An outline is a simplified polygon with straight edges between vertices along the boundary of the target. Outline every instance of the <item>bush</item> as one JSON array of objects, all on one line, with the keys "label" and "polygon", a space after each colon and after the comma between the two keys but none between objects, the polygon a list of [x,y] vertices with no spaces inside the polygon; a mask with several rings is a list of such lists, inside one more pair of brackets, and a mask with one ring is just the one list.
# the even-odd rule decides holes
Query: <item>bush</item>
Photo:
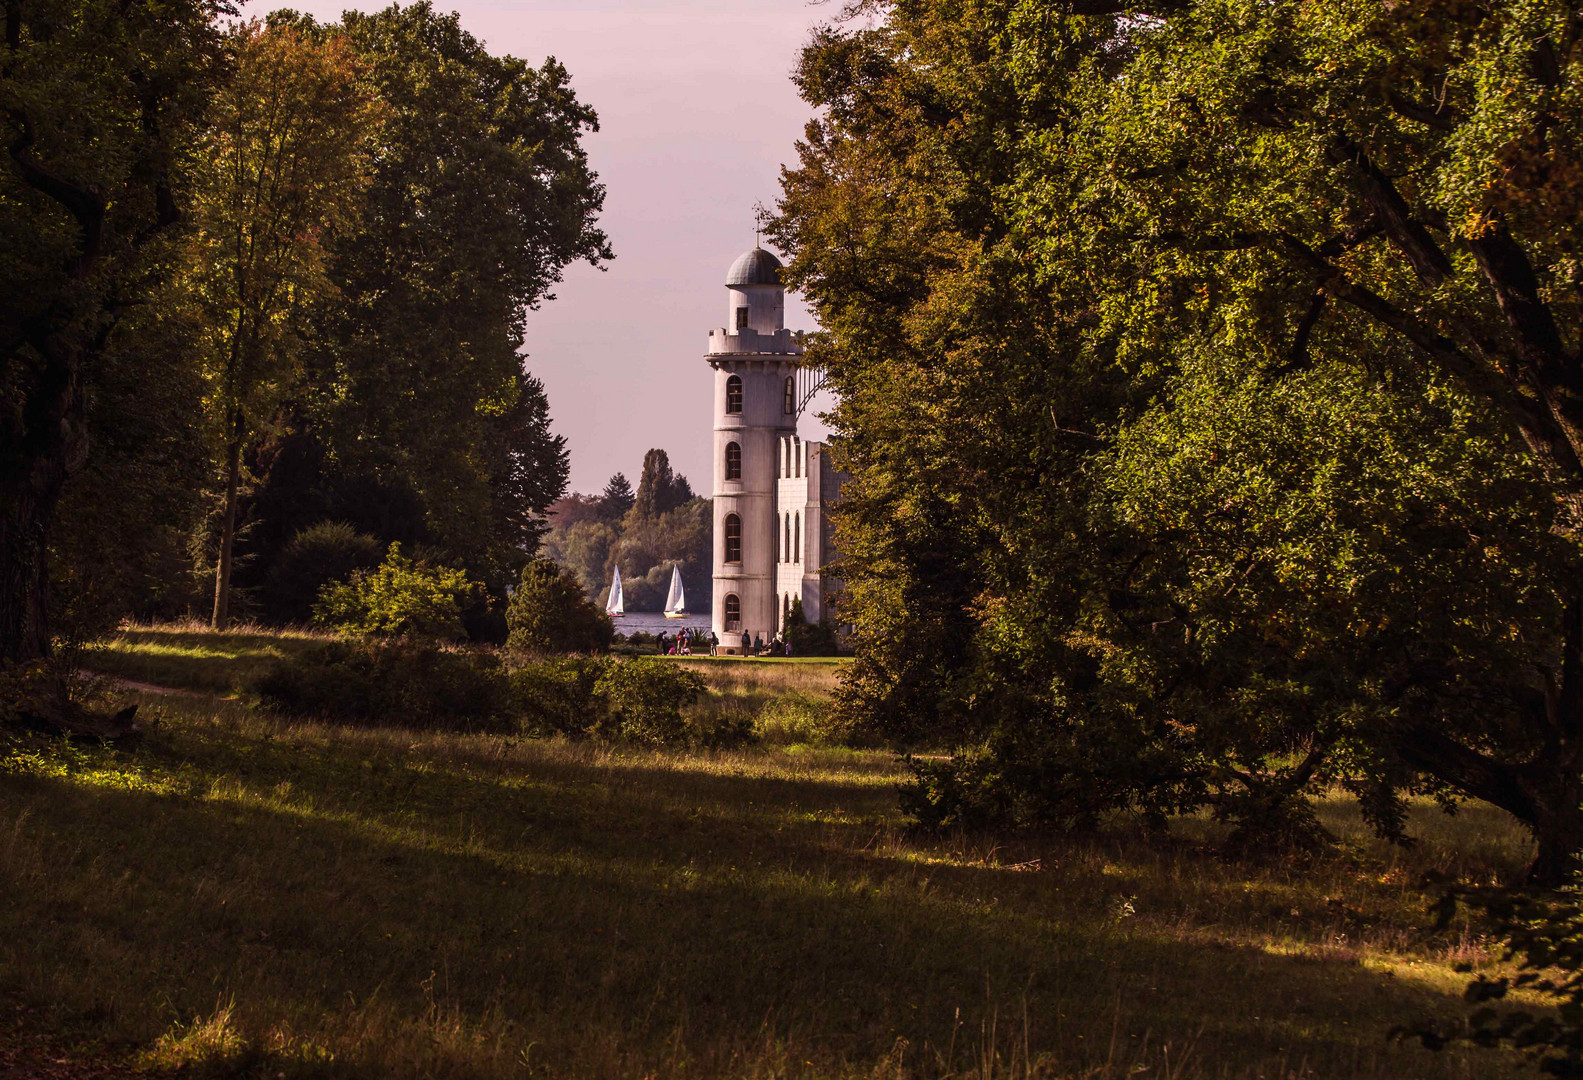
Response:
[{"label": "bush", "polygon": [[507,609],[508,647],[531,652],[601,653],[609,650],[614,634],[611,619],[588,600],[573,573],[548,560],[538,559],[525,568]]},{"label": "bush", "polygon": [[399,543],[391,543],[386,559],[374,572],[356,571],[346,583],[325,585],[314,609],[314,620],[323,625],[363,634],[412,635],[458,641],[466,636],[460,612],[478,593],[479,585],[469,579],[464,571],[416,563],[402,555]]},{"label": "bush", "polygon": [[265,706],[285,715],[432,729],[503,728],[513,713],[511,688],[498,661],[491,656],[449,650],[411,640],[377,641],[333,642],[311,648],[293,658],[281,660],[264,673],[255,688]]},{"label": "bush", "polygon": [[583,736],[602,726],[605,703],[595,692],[596,683],[611,661],[601,657],[563,657],[527,664],[511,672],[510,681],[514,706],[520,715],[523,733],[540,737],[555,735]]},{"label": "bush", "polygon": [[375,537],[358,531],[347,523],[325,521],[299,531],[283,548],[269,577],[266,607],[274,617],[284,622],[305,623],[312,619],[315,602],[326,584],[347,581],[355,572],[371,570],[381,563],[381,546]]},{"label": "bush", "polygon": [[769,701],[750,723],[755,736],[770,745],[844,745],[849,741],[850,732],[837,718],[829,701],[798,694],[786,694]]},{"label": "bush", "polygon": [[751,732],[748,727],[739,732],[731,723],[695,722],[682,713],[705,693],[704,681],[695,673],[654,659],[619,660],[611,657],[565,657],[536,661],[517,668],[510,673],[511,695],[524,732],[531,735],[561,735],[596,738],[604,741],[670,745],[696,744],[712,747],[738,744]]},{"label": "bush", "polygon": [[681,710],[697,701],[705,692],[705,684],[698,674],[671,663],[646,658],[609,663],[594,684],[594,693],[604,700],[607,710],[604,719],[607,729],[593,733],[610,739],[659,744],[674,744],[688,741],[692,731]]},{"label": "bush", "polygon": [[839,652],[837,635],[825,620],[815,623],[809,623],[804,614],[801,599],[793,601],[784,629],[785,640],[791,645],[794,656],[836,656]]}]

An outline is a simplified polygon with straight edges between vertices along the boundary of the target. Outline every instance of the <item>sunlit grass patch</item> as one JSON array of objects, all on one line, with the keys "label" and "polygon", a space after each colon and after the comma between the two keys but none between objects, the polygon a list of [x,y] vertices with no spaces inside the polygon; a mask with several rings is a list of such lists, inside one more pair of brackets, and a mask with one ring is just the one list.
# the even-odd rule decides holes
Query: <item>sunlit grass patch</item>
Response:
[{"label": "sunlit grass patch", "polygon": [[273,663],[334,636],[305,629],[282,631],[247,625],[217,632],[197,621],[156,624],[124,624],[115,635],[85,651],[84,663],[92,670],[124,679],[159,686],[229,694],[245,688]]}]

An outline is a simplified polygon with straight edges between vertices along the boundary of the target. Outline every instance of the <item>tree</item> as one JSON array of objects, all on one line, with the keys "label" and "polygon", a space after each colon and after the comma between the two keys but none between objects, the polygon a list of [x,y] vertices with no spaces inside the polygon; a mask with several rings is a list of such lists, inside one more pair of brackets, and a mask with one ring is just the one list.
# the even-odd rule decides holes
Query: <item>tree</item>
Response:
[{"label": "tree", "polygon": [[328,238],[352,221],[366,176],[370,140],[380,118],[373,98],[358,85],[356,64],[343,38],[312,41],[290,27],[265,28],[255,22],[243,25],[233,35],[237,67],[218,99],[205,142],[195,209],[197,232],[192,284],[205,308],[210,405],[224,459],[224,505],[220,527],[213,623],[223,629],[228,621],[233,547],[244,448],[292,390],[297,321],[308,298],[332,290],[325,268]]},{"label": "tree", "polygon": [[334,237],[328,275],[336,288],[313,305],[311,340],[302,355],[308,378],[296,406],[295,426],[323,447],[322,466],[312,482],[326,490],[351,493],[370,483],[407,493],[426,538],[500,594],[535,552],[546,510],[564,491],[567,469],[565,443],[552,432],[543,385],[524,371],[523,313],[550,299],[566,265],[582,259],[596,266],[613,257],[596,221],[604,195],[581,144],[585,132],[597,130],[597,115],[575,97],[566,69],[551,58],[536,68],[515,57],[492,55],[449,14],[439,14],[426,2],[369,13],[347,12],[337,27],[302,19],[292,23],[309,36],[343,35],[359,59],[364,83],[387,110],[357,231]]},{"label": "tree", "polygon": [[639,486],[631,508],[627,514],[629,520],[652,519],[668,512],[691,500],[694,496],[685,477],[673,473],[666,451],[662,449],[651,449],[645,455]]},{"label": "tree", "polygon": [[606,652],[614,634],[610,618],[590,602],[573,573],[546,559],[538,559],[525,568],[508,607],[507,618],[509,628],[508,647],[536,652]]},{"label": "tree", "polygon": [[600,513],[610,521],[619,521],[631,509],[636,500],[631,485],[623,473],[618,472],[611,477],[599,498]]},{"label": "tree", "polygon": [[105,350],[115,347],[123,322],[170,274],[169,239],[179,221],[189,146],[213,84],[218,57],[215,21],[228,7],[207,0],[131,6],[96,0],[27,5],[13,0],[5,5],[5,38],[0,63],[6,149],[0,184],[0,291],[8,298],[0,315],[0,588],[0,662],[30,661],[49,654],[48,558],[54,515],[67,482],[88,461],[91,445],[87,389],[98,377]]},{"label": "tree", "polygon": [[1301,792],[1326,776],[1347,781],[1383,833],[1401,835],[1403,791],[1488,799],[1531,827],[1539,846],[1534,879],[1559,881],[1583,841],[1583,599],[1579,592],[1580,327],[1576,285],[1582,121],[1577,23],[1564,4],[1507,3],[1474,9],[1199,2],[960,7],[922,1],[895,5],[885,26],[820,34],[798,73],[805,97],[825,109],[788,174],[774,232],[827,332],[810,350],[832,374],[839,450],[856,475],[839,528],[848,607],[859,627],[859,658],[841,700],[904,739],[928,728],[982,748],[921,772],[913,806],[928,817],[1083,822],[1117,806],[1160,814],[1206,804],[1252,828],[1303,835]]},{"label": "tree", "polygon": [[576,522],[563,529],[561,521],[556,521],[545,541],[544,552],[547,557],[575,574],[586,595],[593,597],[608,583],[607,569],[611,549],[620,538],[616,527],[596,518]]}]

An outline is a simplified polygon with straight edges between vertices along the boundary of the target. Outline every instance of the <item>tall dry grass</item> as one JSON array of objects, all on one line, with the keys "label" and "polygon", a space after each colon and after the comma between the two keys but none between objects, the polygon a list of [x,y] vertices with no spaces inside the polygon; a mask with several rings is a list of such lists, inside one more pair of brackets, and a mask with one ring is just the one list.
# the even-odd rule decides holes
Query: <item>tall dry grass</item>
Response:
[{"label": "tall dry grass", "polygon": [[[1233,862],[1214,854],[1215,823],[1188,819],[1161,837],[1119,822],[1094,837],[919,835],[896,811],[897,762],[885,754],[802,745],[704,753],[623,750],[584,743],[281,722],[234,700],[141,696],[153,734],[133,753],[17,737],[0,751],[0,995],[32,1004],[64,1036],[133,1062],[216,1077],[975,1077],[1455,1077],[1516,1075],[1511,1058],[1464,1050],[1437,1056],[1384,1038],[1391,1024],[1416,1015],[1460,1013],[1458,960],[1487,961],[1487,943],[1466,925],[1434,931],[1420,882],[1430,869],[1477,882],[1513,873],[1529,854],[1524,834],[1493,808],[1471,807],[1454,819],[1415,805],[1413,850],[1373,841],[1349,798],[1325,798],[1319,812],[1343,843],[1322,859]],[[721,665],[706,675],[718,697],[821,699],[825,674],[775,665]],[[198,633],[196,662],[227,670],[265,643],[216,642]]]}]

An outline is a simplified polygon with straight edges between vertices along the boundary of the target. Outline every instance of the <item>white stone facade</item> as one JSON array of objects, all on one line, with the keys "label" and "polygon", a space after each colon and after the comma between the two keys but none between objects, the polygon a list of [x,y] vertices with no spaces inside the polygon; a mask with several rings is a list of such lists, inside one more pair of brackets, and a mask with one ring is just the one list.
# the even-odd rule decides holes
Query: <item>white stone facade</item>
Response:
[{"label": "white stone facade", "polygon": [[728,325],[711,332],[706,360],[714,370],[713,565],[712,627],[724,651],[740,653],[744,630],[753,641],[769,642],[783,627],[793,599],[800,599],[808,621],[817,621],[824,612],[823,570],[832,554],[827,509],[838,495],[840,475],[831,468],[823,443],[801,441],[797,433],[796,373],[802,362],[802,349],[783,326],[785,294],[775,275],[781,265],[769,253],[756,248],[739,259],[728,275]]}]

